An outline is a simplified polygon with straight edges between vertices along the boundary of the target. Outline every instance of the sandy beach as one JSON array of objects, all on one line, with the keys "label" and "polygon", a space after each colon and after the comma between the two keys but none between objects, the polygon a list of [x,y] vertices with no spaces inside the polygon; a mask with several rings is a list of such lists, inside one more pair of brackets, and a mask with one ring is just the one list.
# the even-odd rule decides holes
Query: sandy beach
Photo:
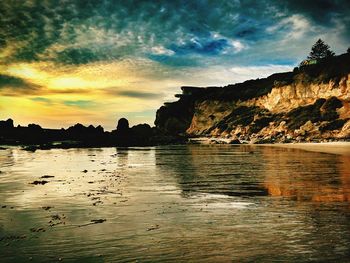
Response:
[{"label": "sandy beach", "polygon": [[[282,144],[284,143],[268,144],[247,144],[249,145],[260,146],[279,147],[299,149],[316,152],[321,152],[334,154],[338,154],[350,156],[350,142],[326,142],[322,143],[288,143]],[[189,140],[194,143],[205,144],[228,144],[231,139],[221,138],[213,138],[202,137],[198,138],[193,138]]]}]

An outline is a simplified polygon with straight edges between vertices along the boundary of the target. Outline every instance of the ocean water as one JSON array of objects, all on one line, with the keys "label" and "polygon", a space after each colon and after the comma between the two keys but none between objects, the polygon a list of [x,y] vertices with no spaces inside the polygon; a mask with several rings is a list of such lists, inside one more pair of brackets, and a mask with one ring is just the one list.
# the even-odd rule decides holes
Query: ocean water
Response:
[{"label": "ocean water", "polygon": [[58,149],[30,152],[13,147],[0,151],[0,262],[235,262],[350,262],[350,156],[264,146],[234,145],[189,145],[140,148],[122,148]]}]

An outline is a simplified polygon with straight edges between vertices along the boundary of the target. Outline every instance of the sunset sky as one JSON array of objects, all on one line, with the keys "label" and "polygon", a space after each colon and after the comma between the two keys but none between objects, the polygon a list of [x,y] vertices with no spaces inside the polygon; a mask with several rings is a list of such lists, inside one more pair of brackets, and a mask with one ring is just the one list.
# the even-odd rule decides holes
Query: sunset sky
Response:
[{"label": "sunset sky", "polygon": [[197,0],[141,1],[89,0],[0,0],[0,119],[13,118],[16,124],[26,125],[30,123],[37,123],[44,127],[57,128],[70,126],[76,123],[101,125],[108,130],[115,128],[117,119],[127,117],[131,124],[144,123],[153,124],[156,110],[166,101],[171,101],[182,85],[208,86],[213,85],[225,85],[253,78],[265,77],[273,73],[290,70],[306,57],[312,45],[318,38],[322,38],[338,54],[345,53],[350,44],[350,1],[346,0],[301,0],[277,0],[257,1],[233,0],[211,1]]}]

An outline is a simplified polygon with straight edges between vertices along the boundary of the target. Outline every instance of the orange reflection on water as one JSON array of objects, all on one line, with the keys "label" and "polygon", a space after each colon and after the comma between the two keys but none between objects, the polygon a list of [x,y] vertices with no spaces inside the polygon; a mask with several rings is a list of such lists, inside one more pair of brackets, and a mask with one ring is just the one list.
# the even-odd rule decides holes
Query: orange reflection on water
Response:
[{"label": "orange reflection on water", "polygon": [[339,172],[340,182],[341,182],[338,189],[329,188],[325,187],[320,189],[321,190],[319,194],[314,195],[312,199],[313,201],[324,202],[349,202],[350,200],[350,172],[349,174],[350,168],[350,156],[339,156],[339,161],[341,161],[337,164],[339,167]]},{"label": "orange reflection on water", "polygon": [[266,188],[270,196],[291,198],[298,201],[331,202],[350,202],[350,156],[310,152],[297,149],[281,149],[277,148],[263,147],[262,152],[266,167],[266,171],[265,180],[263,184]]}]

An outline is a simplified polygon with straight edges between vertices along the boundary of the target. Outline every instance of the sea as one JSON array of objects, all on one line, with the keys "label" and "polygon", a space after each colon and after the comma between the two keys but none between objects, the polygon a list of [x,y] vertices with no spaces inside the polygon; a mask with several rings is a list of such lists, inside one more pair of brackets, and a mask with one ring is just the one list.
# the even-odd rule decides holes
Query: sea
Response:
[{"label": "sea", "polygon": [[350,155],[271,146],[249,145],[176,145],[159,147],[63,149],[39,150],[32,152],[23,150],[19,147],[8,147],[0,150],[0,262],[212,262],[350,262]]}]

